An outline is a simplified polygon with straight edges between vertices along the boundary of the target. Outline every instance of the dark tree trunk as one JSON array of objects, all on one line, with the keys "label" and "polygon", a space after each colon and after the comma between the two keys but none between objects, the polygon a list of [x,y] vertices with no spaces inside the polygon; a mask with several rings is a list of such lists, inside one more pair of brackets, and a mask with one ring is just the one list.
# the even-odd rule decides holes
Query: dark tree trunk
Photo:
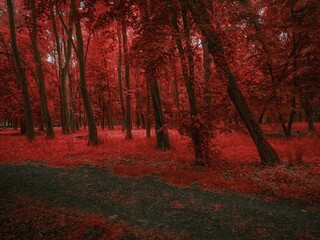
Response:
[{"label": "dark tree trunk", "polygon": [[93,112],[90,102],[86,81],[85,64],[84,51],[84,47],[81,26],[80,21],[80,17],[77,10],[77,6],[75,4],[75,0],[71,0],[71,4],[73,15],[73,16],[76,20],[74,24],[75,24],[77,44],[78,44],[77,49],[77,55],[79,68],[80,84],[80,88],[87,119],[89,131],[89,139],[88,144],[91,145],[97,145],[99,142],[97,130]]},{"label": "dark tree trunk", "polygon": [[211,93],[209,92],[210,86],[209,88],[209,84],[211,77],[212,74],[211,69],[211,65],[212,59],[209,51],[207,42],[203,41],[202,43],[203,49],[203,58],[204,78],[205,84],[206,86],[204,90],[204,104],[206,109],[208,109],[210,107],[211,103]]},{"label": "dark tree trunk", "polygon": [[288,121],[288,124],[286,129],[285,136],[291,136],[292,128],[293,121],[296,114],[296,110],[293,110],[290,114]]},{"label": "dark tree trunk", "polygon": [[141,117],[141,124],[143,129],[146,129],[146,123],[145,116],[142,112]]},{"label": "dark tree trunk", "polygon": [[125,119],[126,119],[125,123],[126,131],[126,139],[132,139],[132,129],[131,110],[131,94],[130,89],[131,91],[130,82],[130,70],[128,57],[128,48],[127,33],[127,29],[125,19],[122,19],[122,33],[123,43],[124,57],[125,73],[126,93],[126,104]]},{"label": "dark tree trunk", "polygon": [[38,46],[38,21],[37,23],[38,15],[35,0],[31,0],[32,16],[33,23],[32,27],[32,30],[31,35],[30,33],[33,48],[35,63],[36,61],[36,76],[37,74],[39,92],[41,103],[42,113],[42,117],[44,121],[46,133],[46,138],[48,139],[52,139],[54,138],[54,134],[53,123],[49,111],[47,98],[43,68],[40,53]]},{"label": "dark tree trunk", "polygon": [[15,24],[14,19],[14,12],[13,5],[11,0],[7,0],[7,6],[9,17],[10,31],[11,39],[11,43],[15,59],[17,70],[18,75],[20,80],[22,92],[23,107],[26,127],[26,134],[29,141],[31,141],[35,139],[34,125],[33,118],[32,110],[28,88],[27,77],[26,79],[25,69],[22,65],[22,63],[21,59],[16,40]]},{"label": "dark tree trunk", "polygon": [[[201,164],[209,159],[204,159],[205,157],[203,154],[201,142],[200,129],[194,123],[197,119],[197,111],[195,94],[194,87],[194,81],[195,83],[194,74],[194,64],[192,48],[190,41],[190,37],[187,16],[187,10],[185,4],[182,4],[182,16],[184,31],[184,36],[186,44],[186,53],[181,40],[180,31],[178,23],[178,14],[175,8],[171,8],[173,13],[172,21],[172,25],[175,32],[175,40],[179,53],[185,85],[187,90],[188,97],[190,110],[191,130],[191,136],[193,144],[195,157],[197,163]],[[187,64],[186,57],[188,61]]]},{"label": "dark tree trunk", "polygon": [[303,105],[304,111],[307,119],[308,125],[308,131],[310,132],[314,131],[313,117],[313,113],[312,109],[310,105],[310,101],[309,96],[306,95],[304,98]]},{"label": "dark tree trunk", "polygon": [[107,81],[108,83],[108,100],[107,104],[108,106],[106,114],[107,119],[108,127],[109,130],[113,130],[114,129],[114,125],[112,116],[111,111],[111,90],[110,85],[110,81],[109,77]]},{"label": "dark tree trunk", "polygon": [[170,59],[170,63],[172,70],[174,79],[173,86],[173,100],[174,104],[177,109],[177,111],[174,116],[176,121],[179,118],[180,112],[179,92],[178,87],[178,80],[177,71],[175,63],[173,59]]},{"label": "dark tree trunk", "polygon": [[102,104],[103,114],[103,120],[106,115],[106,119],[108,124],[108,129],[111,130],[113,129],[113,127],[110,111],[110,106],[108,102],[106,100],[103,94],[103,92],[101,84],[100,83],[98,87],[99,89],[99,98]]},{"label": "dark tree trunk", "polygon": [[276,152],[266,139],[257,121],[254,117],[233,75],[225,58],[221,40],[218,34],[214,30],[211,24],[209,12],[202,0],[187,0],[187,5],[192,15],[194,20],[199,27],[206,40],[208,43],[208,47],[219,73],[227,83],[227,91],[231,100],[235,106],[240,116],[247,128],[256,146],[263,164],[271,166],[275,165],[281,162],[281,161]]},{"label": "dark tree trunk", "polygon": [[150,111],[150,94],[151,90],[150,88],[150,84],[147,78],[146,88],[148,89],[146,89],[147,95],[147,100],[146,117],[146,134],[147,138],[151,138],[151,128]]},{"label": "dark tree trunk", "polygon": [[118,41],[118,77],[119,93],[120,103],[121,113],[121,117],[122,129],[124,132],[125,128],[125,119],[126,121],[125,114],[125,110],[123,94],[122,75],[122,40],[121,29],[121,25],[119,22],[117,27]]},{"label": "dark tree trunk", "polygon": [[14,130],[17,130],[18,128],[18,120],[16,119],[14,119],[13,126]]},{"label": "dark tree trunk", "polygon": [[26,129],[27,131],[26,127],[26,123],[25,119],[21,119],[20,122],[20,134],[25,135],[26,133]]},{"label": "dark tree trunk", "polygon": [[152,101],[153,105],[154,115],[155,128],[157,144],[156,148],[162,150],[167,150],[171,148],[169,137],[165,124],[164,116],[163,114],[161,101],[158,84],[154,70],[155,69],[147,69],[146,74],[147,72],[147,79],[150,83]]},{"label": "dark tree trunk", "polygon": [[140,83],[139,74],[136,69],[136,95],[135,93],[136,99],[136,128],[139,129],[141,124],[141,100],[140,87]]},{"label": "dark tree trunk", "polygon": [[103,106],[102,110],[101,121],[101,129],[104,130],[105,120],[105,110]]},{"label": "dark tree trunk", "polygon": [[[69,70],[69,66],[71,55],[71,44],[72,38],[68,37],[67,49],[65,55],[65,64],[63,65],[62,57],[61,42],[59,38],[59,35],[55,19],[55,16],[53,10],[51,10],[51,16],[53,24],[53,28],[56,40],[56,48],[58,57],[59,75],[60,82],[61,86],[60,88],[61,100],[61,117],[62,133],[64,134],[68,134],[70,133],[70,129],[68,103],[66,80],[67,74]],[[70,34],[72,31],[72,26],[71,17],[70,15],[69,22],[69,28],[68,30]]]},{"label": "dark tree trunk", "polygon": [[76,112],[75,105],[75,101],[73,91],[73,78],[71,74],[70,75],[70,70],[69,68],[68,74],[69,84],[68,89],[69,87],[69,113],[70,127],[72,132],[76,132],[74,131],[78,130],[76,126],[77,125],[76,123],[75,110]]}]

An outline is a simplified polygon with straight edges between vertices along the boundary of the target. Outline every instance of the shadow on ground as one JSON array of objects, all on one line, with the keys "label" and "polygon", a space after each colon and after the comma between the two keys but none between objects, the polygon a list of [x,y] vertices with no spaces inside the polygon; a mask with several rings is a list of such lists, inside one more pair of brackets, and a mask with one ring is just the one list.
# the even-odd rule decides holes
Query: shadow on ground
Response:
[{"label": "shadow on ground", "polygon": [[307,207],[295,202],[287,201],[281,201],[270,203],[252,199],[233,194],[210,192],[195,188],[178,188],[164,183],[152,176],[141,178],[124,177],[114,176],[107,170],[90,167],[68,168],[50,168],[43,166],[0,165],[0,195],[5,196],[24,196],[48,202],[54,205],[79,210],[109,218],[123,220],[135,226],[141,226],[146,229],[154,228],[160,231],[166,231],[178,234],[185,232],[193,239],[293,239],[298,236],[320,236],[320,216],[318,212],[309,211]]}]

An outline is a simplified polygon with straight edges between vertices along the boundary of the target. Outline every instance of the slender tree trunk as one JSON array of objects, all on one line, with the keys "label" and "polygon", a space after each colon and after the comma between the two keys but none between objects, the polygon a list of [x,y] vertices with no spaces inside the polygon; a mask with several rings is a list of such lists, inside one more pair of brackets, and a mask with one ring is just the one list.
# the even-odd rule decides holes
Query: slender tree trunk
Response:
[{"label": "slender tree trunk", "polygon": [[211,103],[211,94],[209,91],[209,84],[211,77],[212,74],[211,69],[211,63],[212,61],[208,47],[208,46],[207,42],[203,41],[202,43],[203,49],[203,59],[204,77],[206,88],[205,86],[204,93],[204,104],[206,109],[208,109],[210,107]]},{"label": "slender tree trunk", "polygon": [[77,6],[75,4],[75,0],[71,0],[71,6],[73,14],[73,16],[76,20],[74,24],[75,24],[76,36],[78,46],[77,47],[77,55],[79,68],[80,84],[80,88],[87,119],[89,131],[89,139],[88,144],[91,145],[97,145],[99,142],[97,130],[93,112],[90,102],[86,81],[85,62],[84,51],[84,47],[81,26],[80,21],[80,17],[77,10]]},{"label": "slender tree trunk", "polygon": [[119,94],[120,101],[121,115],[122,129],[124,132],[125,126],[125,110],[123,94],[122,75],[122,40],[121,29],[121,25],[119,22],[117,27],[118,41],[118,76]]},{"label": "slender tree trunk", "polygon": [[312,109],[310,105],[310,100],[308,95],[307,97],[307,93],[304,97],[303,106],[305,114],[307,119],[308,125],[308,131],[310,132],[314,131],[313,117],[313,113]]},{"label": "slender tree trunk", "polygon": [[22,93],[23,107],[25,119],[26,129],[26,134],[29,141],[31,141],[35,139],[34,125],[33,118],[32,110],[28,88],[27,77],[26,79],[25,69],[22,65],[22,63],[21,59],[16,40],[15,24],[14,19],[14,10],[13,5],[11,0],[7,0],[7,6],[9,17],[10,32],[11,38],[11,43],[15,59],[16,65],[18,71],[17,71],[21,84]]},{"label": "slender tree trunk", "polygon": [[[61,42],[59,38],[59,35],[55,19],[54,11],[52,9],[51,12],[51,16],[53,24],[53,28],[56,40],[56,46],[58,58],[59,73],[59,77],[61,86],[60,88],[61,100],[61,117],[62,133],[64,134],[68,134],[70,133],[70,129],[68,103],[68,99],[66,87],[66,79],[69,68],[69,64],[71,56],[71,41],[73,40],[68,37],[67,50],[65,54],[65,64],[63,65],[62,57]],[[69,22],[69,32],[72,32],[72,26],[71,17],[70,15]]]},{"label": "slender tree trunk", "polygon": [[103,106],[102,110],[101,123],[101,129],[104,130],[105,120],[105,110]]},{"label": "slender tree trunk", "polygon": [[53,125],[48,106],[47,96],[46,91],[44,75],[42,62],[41,59],[40,52],[38,46],[38,20],[37,22],[38,16],[35,0],[31,0],[32,13],[32,17],[33,23],[31,35],[30,34],[33,48],[34,56],[34,57],[36,64],[36,71],[38,82],[39,93],[41,102],[42,112],[42,117],[44,121],[46,132],[46,138],[49,139],[53,139],[54,137],[54,132]]},{"label": "slender tree trunk", "polygon": [[[176,8],[171,8],[173,13],[172,21],[172,25],[175,32],[175,40],[179,53],[185,85],[187,90],[188,97],[190,110],[191,128],[191,137],[193,142],[195,158],[197,164],[203,164],[203,162],[208,160],[203,154],[201,142],[200,130],[195,123],[197,120],[197,111],[195,94],[194,87],[194,81],[195,83],[194,74],[194,63],[192,49],[190,41],[190,37],[187,16],[187,10],[185,4],[182,4],[182,15],[184,35],[185,40],[186,44],[186,53],[184,49],[179,32],[180,32],[178,21],[178,14],[175,9]],[[186,57],[188,61],[187,64]]]},{"label": "slender tree trunk", "polygon": [[155,130],[156,134],[157,144],[156,148],[162,150],[167,150],[171,148],[169,137],[165,124],[164,116],[163,114],[161,101],[158,83],[156,77],[154,70],[154,69],[149,68],[151,69],[147,69],[147,79],[151,84],[150,83],[152,101],[153,105],[154,114]]},{"label": "slender tree trunk", "polygon": [[106,100],[103,93],[101,84],[100,82],[98,87],[99,89],[99,98],[102,104],[103,114],[103,120],[106,115],[106,117],[108,125],[108,129],[111,130],[113,129],[112,121],[110,113],[110,106],[108,102]]},{"label": "slender tree trunk", "polygon": [[151,129],[150,112],[150,91],[151,93],[150,84],[148,80],[150,79],[147,79],[146,87],[147,89],[146,88],[147,96],[147,101],[146,118],[146,134],[147,138],[151,138]]},{"label": "slender tree trunk", "polygon": [[208,10],[202,0],[187,0],[187,5],[192,15],[194,20],[199,27],[207,42],[209,50],[216,65],[218,71],[225,80],[227,84],[227,90],[230,98],[237,110],[241,118],[245,124],[256,146],[263,164],[271,166],[275,165],[281,162],[281,161],[276,152],[266,139],[257,121],[253,115],[233,75],[225,58],[223,47],[219,36],[212,27]]},{"label": "slender tree trunk", "polygon": [[73,91],[73,78],[71,74],[70,73],[70,69],[68,69],[68,73],[69,85],[68,84],[69,92],[69,113],[70,127],[72,132],[75,132],[77,130],[76,123],[75,111],[76,111],[75,105],[75,101]]},{"label": "slender tree trunk", "polygon": [[126,109],[125,114],[126,124],[126,139],[132,139],[132,129],[131,110],[131,94],[130,89],[131,91],[130,82],[130,70],[128,58],[128,46],[127,33],[127,29],[125,19],[123,19],[122,22],[122,33],[123,43],[124,57],[125,73],[126,93]]},{"label": "slender tree trunk", "polygon": [[[108,127],[109,130],[113,130],[114,129],[113,118],[112,120],[111,109],[111,93],[110,82],[110,78],[107,78],[108,95],[108,101],[105,100],[103,93],[102,94],[103,97],[105,102],[105,106],[107,106],[106,111],[106,115]],[[104,65],[106,69],[107,65],[105,58],[104,56],[104,64]],[[105,55],[102,53],[103,56]],[[102,88],[101,89],[102,91]]]},{"label": "slender tree trunk", "polygon": [[296,114],[295,105],[295,96],[292,100],[292,106],[293,110],[291,112],[288,120],[288,124],[286,129],[285,136],[291,136],[292,126],[294,119],[294,118]]},{"label": "slender tree trunk", "polygon": [[174,81],[173,84],[173,98],[174,104],[177,109],[177,111],[174,116],[175,116],[175,120],[177,120],[179,118],[180,112],[179,92],[178,87],[178,80],[177,71],[175,63],[173,59],[170,59],[170,64],[172,69]]},{"label": "slender tree trunk", "polygon": [[135,93],[136,99],[136,125],[137,129],[139,129],[141,124],[141,101],[140,86],[140,82],[138,70],[136,68],[136,95]]}]

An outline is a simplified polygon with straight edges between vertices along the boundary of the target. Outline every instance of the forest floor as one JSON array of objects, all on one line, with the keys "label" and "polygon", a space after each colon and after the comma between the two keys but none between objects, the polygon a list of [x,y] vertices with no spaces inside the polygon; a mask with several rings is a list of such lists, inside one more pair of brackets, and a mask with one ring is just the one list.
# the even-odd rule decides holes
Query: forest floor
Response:
[{"label": "forest floor", "polygon": [[34,142],[30,143],[16,131],[7,129],[0,132],[0,239],[316,239],[320,237],[320,131],[307,135],[304,130],[306,126],[302,124],[294,124],[295,136],[290,138],[282,138],[279,130],[274,126],[264,126],[270,141],[282,159],[284,163],[274,168],[261,167],[258,155],[250,138],[245,132],[234,131],[217,135],[215,142],[219,155],[210,167],[198,167],[192,165],[193,161],[192,151],[187,138],[182,137],[175,131],[169,131],[173,149],[167,152],[155,151],[154,138],[146,139],[144,130],[133,130],[134,140],[124,140],[124,134],[119,130],[99,132],[103,143],[97,147],[87,147],[84,130],[68,136],[61,135],[57,129],[56,140],[45,140],[43,136],[38,136]]},{"label": "forest floor", "polygon": [[152,176],[140,178],[114,176],[108,170],[94,167],[62,168],[50,168],[43,166],[29,166],[9,165],[1,164],[0,169],[0,204],[0,237],[11,239],[108,239],[297,239],[300,235],[302,239],[320,236],[320,215],[303,205],[292,201],[285,201],[267,202],[237,195],[230,193],[219,193],[211,191],[205,191],[197,187],[181,188],[169,185]]}]

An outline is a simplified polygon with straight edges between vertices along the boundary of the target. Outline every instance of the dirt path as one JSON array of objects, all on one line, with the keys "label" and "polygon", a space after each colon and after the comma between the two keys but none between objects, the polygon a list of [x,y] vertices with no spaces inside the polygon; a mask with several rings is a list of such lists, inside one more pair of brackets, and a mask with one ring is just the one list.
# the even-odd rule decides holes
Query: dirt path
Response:
[{"label": "dirt path", "polygon": [[178,188],[165,184],[154,177],[134,178],[126,178],[112,175],[107,170],[87,167],[63,169],[39,166],[0,165],[0,195],[7,196],[19,195],[49,202],[55,205],[76,209],[91,213],[126,221],[134,225],[177,233],[187,232],[191,239],[295,239],[296,235],[305,236],[310,235],[317,239],[320,235],[320,213],[309,211],[307,207],[294,202],[284,201],[273,203],[269,203],[232,194],[209,192],[196,188]]}]

